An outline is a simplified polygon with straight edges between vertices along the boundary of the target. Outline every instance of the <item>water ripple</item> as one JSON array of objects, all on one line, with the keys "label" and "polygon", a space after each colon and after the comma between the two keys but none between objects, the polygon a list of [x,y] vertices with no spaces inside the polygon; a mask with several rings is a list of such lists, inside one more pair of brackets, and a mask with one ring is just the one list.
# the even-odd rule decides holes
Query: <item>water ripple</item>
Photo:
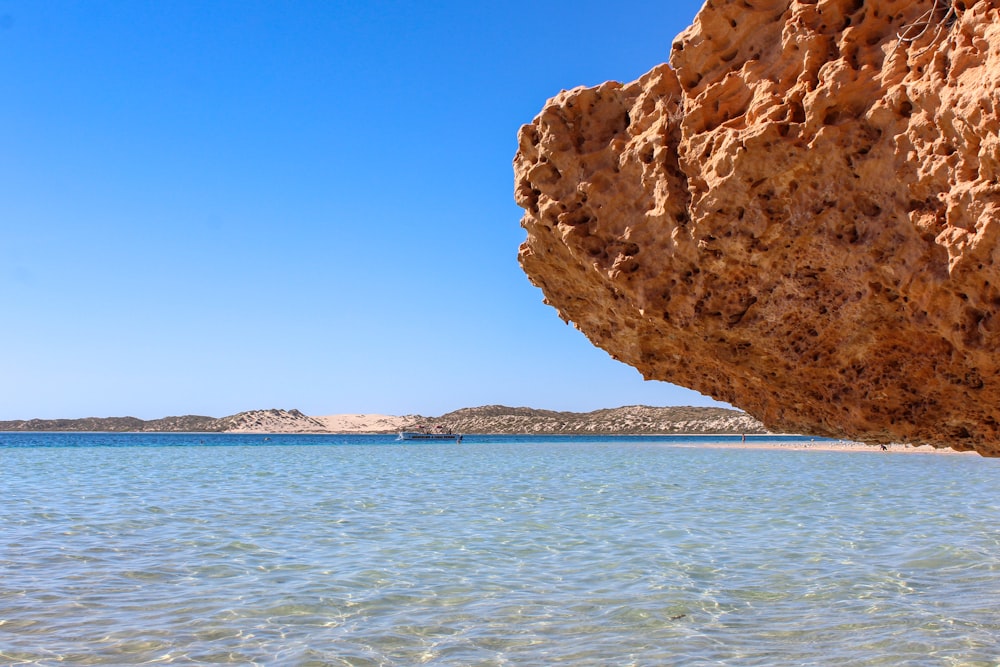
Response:
[{"label": "water ripple", "polygon": [[272,445],[176,446],[178,440],[150,441],[157,446],[90,446],[75,436],[74,446],[0,446],[5,501],[0,508],[0,658],[3,664],[546,665],[558,662],[577,665],[995,665],[1000,655],[1000,548],[996,462],[962,457],[790,451],[703,450],[624,441],[503,441],[451,446],[345,442],[322,447],[293,439]]}]

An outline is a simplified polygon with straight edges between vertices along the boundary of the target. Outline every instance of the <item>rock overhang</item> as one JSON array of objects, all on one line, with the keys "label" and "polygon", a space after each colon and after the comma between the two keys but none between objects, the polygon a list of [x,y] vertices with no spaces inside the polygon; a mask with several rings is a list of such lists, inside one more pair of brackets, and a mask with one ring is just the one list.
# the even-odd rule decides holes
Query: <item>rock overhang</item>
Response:
[{"label": "rock overhang", "polygon": [[527,235],[519,255],[522,267],[552,305],[595,343],[648,378],[681,384],[742,408],[773,429],[877,442],[902,441],[1000,455],[1000,277],[997,264],[1000,191],[1000,10],[997,2],[860,0],[707,2],[690,27],[674,41],[669,64],[659,65],[636,81],[562,91],[519,133],[515,188]]}]

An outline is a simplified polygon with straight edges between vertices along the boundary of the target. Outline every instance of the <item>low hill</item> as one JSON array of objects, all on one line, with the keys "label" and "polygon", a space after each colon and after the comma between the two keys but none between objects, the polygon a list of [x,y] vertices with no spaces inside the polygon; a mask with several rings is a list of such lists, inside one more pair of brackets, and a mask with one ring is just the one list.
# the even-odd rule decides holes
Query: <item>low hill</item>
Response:
[{"label": "low hill", "polygon": [[314,418],[310,417],[295,409],[290,410],[270,409],[243,412],[216,420],[220,431],[236,433],[282,433],[327,432],[326,427],[322,422]]},{"label": "low hill", "polygon": [[92,417],[76,419],[40,419],[0,421],[0,431],[60,431],[127,432],[208,432],[224,430],[217,425],[218,419],[205,416],[188,415],[166,417],[153,420],[144,420],[133,417]]},{"label": "low hill", "polygon": [[562,412],[521,407],[491,405],[457,410],[438,417],[370,415],[341,415],[310,417],[297,410],[276,409],[247,411],[221,418],[190,415],[147,420],[130,417],[0,421],[0,431],[190,432],[267,433],[388,433],[421,427],[432,429],[440,428],[459,433],[474,434],[665,434],[677,433],[708,434],[766,433],[760,422],[739,411],[721,408],[627,406],[584,413]]},{"label": "low hill", "polygon": [[423,425],[432,428],[439,427],[460,433],[608,434],[669,434],[674,433],[709,434],[766,433],[761,423],[742,412],[725,408],[628,406],[583,413],[547,411],[521,407],[485,406],[476,408],[466,408],[423,421]]}]

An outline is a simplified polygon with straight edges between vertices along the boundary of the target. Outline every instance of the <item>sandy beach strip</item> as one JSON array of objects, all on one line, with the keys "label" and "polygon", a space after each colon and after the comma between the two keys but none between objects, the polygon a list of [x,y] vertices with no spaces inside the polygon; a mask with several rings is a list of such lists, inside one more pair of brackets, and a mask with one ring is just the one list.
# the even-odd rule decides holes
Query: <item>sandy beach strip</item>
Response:
[{"label": "sandy beach strip", "polygon": [[881,446],[849,441],[810,440],[807,436],[803,436],[802,440],[788,441],[767,440],[765,436],[754,436],[760,440],[753,439],[743,442],[712,442],[678,445],[697,448],[746,449],[817,451],[864,452],[882,454],[921,454],[944,455],[969,455],[980,456],[974,451],[962,452],[948,448],[937,448],[927,445],[916,446],[901,444],[888,444],[883,450]]}]

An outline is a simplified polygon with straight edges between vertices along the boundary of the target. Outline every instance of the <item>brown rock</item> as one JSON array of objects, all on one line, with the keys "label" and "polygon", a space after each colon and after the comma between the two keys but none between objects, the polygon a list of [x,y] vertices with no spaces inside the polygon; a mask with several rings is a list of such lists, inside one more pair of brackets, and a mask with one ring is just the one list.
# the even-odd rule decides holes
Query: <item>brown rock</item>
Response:
[{"label": "brown rock", "polygon": [[635,82],[564,91],[548,102],[535,121],[521,129],[515,165],[517,202],[526,210],[520,262],[551,305],[612,356],[638,368],[645,377],[685,385],[746,410],[770,428],[881,443],[899,441],[1000,455],[1000,265],[998,261],[1000,226],[1000,1],[890,0],[708,0],[691,27],[676,39],[670,59]]}]

